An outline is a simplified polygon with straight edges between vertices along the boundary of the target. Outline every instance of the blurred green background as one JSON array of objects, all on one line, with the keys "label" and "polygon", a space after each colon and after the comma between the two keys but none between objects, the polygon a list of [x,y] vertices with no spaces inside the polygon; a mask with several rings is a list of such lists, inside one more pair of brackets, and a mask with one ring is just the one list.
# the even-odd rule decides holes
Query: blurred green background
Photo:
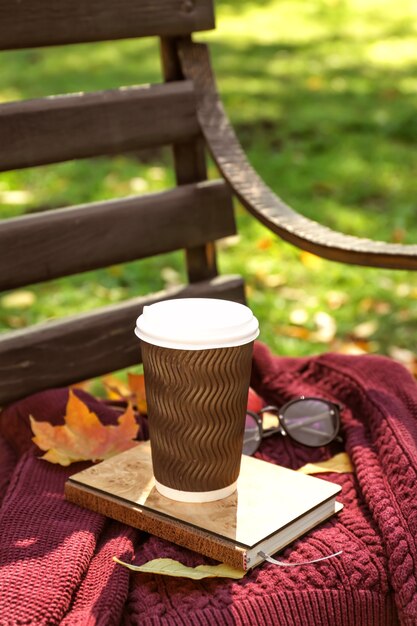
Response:
[{"label": "blurred green background", "polygon": [[[217,0],[217,31],[199,34],[195,39],[210,42],[219,88],[228,113],[252,164],[269,184],[288,203],[307,216],[348,233],[404,243],[417,243],[417,4],[411,0],[252,0]],[[351,353],[377,352],[395,357],[417,373],[416,357],[417,309],[417,273],[353,267],[325,261],[283,243],[237,206],[240,236],[222,241],[219,246],[220,272],[243,273],[248,284],[248,301],[261,323],[261,338],[278,354],[303,355],[335,350]],[[161,80],[157,40],[148,39],[3,53],[0,101],[71,92],[88,91]],[[0,214],[2,218],[73,204],[163,189],[174,185],[170,150],[165,150],[73,162],[0,174]],[[113,267],[0,295],[0,328],[5,330],[85,310],[184,281],[184,254],[176,253],[137,263]],[[215,168],[210,164],[210,177],[216,177]]]}]

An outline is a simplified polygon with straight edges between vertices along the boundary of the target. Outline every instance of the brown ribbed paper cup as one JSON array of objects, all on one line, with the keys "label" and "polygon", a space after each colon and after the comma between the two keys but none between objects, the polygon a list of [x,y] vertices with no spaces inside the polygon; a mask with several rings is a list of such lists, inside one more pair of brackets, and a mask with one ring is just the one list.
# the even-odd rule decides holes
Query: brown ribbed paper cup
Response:
[{"label": "brown ribbed paper cup", "polygon": [[258,324],[251,311],[243,305],[221,300],[197,298],[172,300],[145,307],[144,312],[137,320],[136,334],[140,337],[146,388],[153,469],[157,488],[162,495],[177,500],[189,502],[205,502],[227,497],[236,489],[236,482],[239,474],[250,376],[253,342],[258,334]]}]

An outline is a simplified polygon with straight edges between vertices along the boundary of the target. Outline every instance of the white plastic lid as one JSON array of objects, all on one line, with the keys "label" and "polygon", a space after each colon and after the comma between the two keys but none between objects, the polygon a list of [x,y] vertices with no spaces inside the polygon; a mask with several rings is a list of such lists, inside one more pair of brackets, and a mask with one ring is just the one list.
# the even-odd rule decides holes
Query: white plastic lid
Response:
[{"label": "white plastic lid", "polygon": [[259,334],[259,325],[251,310],[247,306],[226,300],[203,298],[184,298],[163,301],[144,307],[143,312],[137,319],[135,333],[139,338],[153,345],[176,349],[196,350],[239,346],[253,341]]}]

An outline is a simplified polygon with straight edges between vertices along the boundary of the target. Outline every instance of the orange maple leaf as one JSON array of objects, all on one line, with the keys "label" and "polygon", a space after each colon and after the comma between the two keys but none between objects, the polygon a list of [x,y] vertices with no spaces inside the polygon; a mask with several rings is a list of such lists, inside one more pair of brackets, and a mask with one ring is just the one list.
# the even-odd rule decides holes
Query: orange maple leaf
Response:
[{"label": "orange maple leaf", "polygon": [[132,408],[130,404],[122,415],[118,419],[118,425],[103,425],[96,414],[88,409],[86,405],[70,390],[64,419],[65,425],[54,426],[48,422],[38,422],[30,415],[31,428],[34,435],[33,442],[42,450],[47,452],[41,458],[50,462],[66,466],[74,462],[90,460],[94,461],[103,460],[134,446],[138,428]]},{"label": "orange maple leaf", "polygon": [[128,378],[127,385],[112,375],[106,375],[101,379],[105,388],[107,395],[110,400],[123,400],[131,402],[136,405],[139,412],[143,415],[147,415],[147,409],[145,383],[144,375],[128,372],[127,376]]},{"label": "orange maple leaf", "polygon": [[145,379],[143,374],[136,374],[128,373],[128,385],[131,391],[135,394],[136,400],[136,405],[139,411],[143,415],[147,415],[147,404],[146,400]]}]

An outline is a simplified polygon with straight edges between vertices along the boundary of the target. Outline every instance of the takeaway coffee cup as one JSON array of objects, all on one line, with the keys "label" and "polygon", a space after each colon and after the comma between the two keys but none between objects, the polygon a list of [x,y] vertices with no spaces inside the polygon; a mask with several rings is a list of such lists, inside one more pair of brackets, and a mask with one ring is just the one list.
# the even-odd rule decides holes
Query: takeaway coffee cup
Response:
[{"label": "takeaway coffee cup", "polygon": [[137,320],[135,332],[140,339],[146,387],[153,468],[157,490],[166,497],[185,502],[207,502],[224,498],[235,491],[240,468],[253,343],[259,332],[258,323],[249,308],[244,305],[224,300],[201,298],[189,298],[164,301],[144,307],[143,313]]}]

